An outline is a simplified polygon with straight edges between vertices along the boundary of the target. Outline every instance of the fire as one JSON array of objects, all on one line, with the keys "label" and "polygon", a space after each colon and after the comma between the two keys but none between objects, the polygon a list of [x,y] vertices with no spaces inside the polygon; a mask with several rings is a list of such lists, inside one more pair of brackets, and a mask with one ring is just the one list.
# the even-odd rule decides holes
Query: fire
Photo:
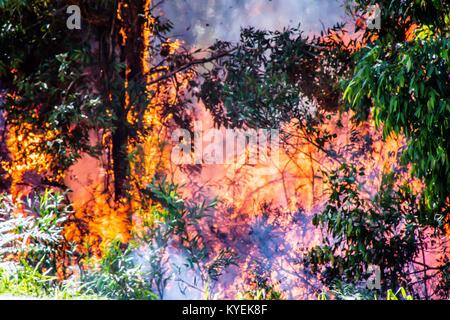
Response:
[{"label": "fire", "polygon": [[[168,70],[163,68],[158,72],[153,72],[152,67],[155,62],[151,54],[152,44],[152,31],[155,23],[155,19],[150,12],[152,1],[148,0],[145,3],[144,25],[142,31],[143,51],[139,53],[143,75],[147,83],[146,88],[149,101],[142,120],[138,119],[137,111],[130,100],[128,92],[130,70],[130,66],[126,65],[124,88],[126,93],[124,102],[127,110],[127,120],[130,125],[136,125],[138,121],[142,121],[142,125],[146,128],[145,133],[139,133],[136,138],[128,140],[128,153],[133,156],[130,162],[130,200],[124,199],[117,203],[109,197],[113,191],[108,178],[113,173],[107,168],[105,156],[99,161],[87,156],[71,168],[69,176],[77,177],[74,179],[68,178],[69,183],[75,189],[71,197],[76,211],[75,216],[81,221],[85,221],[87,230],[82,232],[74,223],[67,229],[67,237],[80,241],[85,241],[91,245],[97,245],[103,250],[112,240],[119,240],[124,243],[129,241],[131,232],[136,231],[140,228],[142,218],[149,220],[148,204],[144,205],[145,201],[139,191],[151,183],[156,173],[169,167],[168,149],[164,142],[167,136],[167,124],[170,120],[170,116],[162,117],[163,108],[165,103],[174,103],[178,100],[177,89],[173,83],[151,83]],[[174,54],[182,44],[179,40],[169,40],[161,46],[167,48],[169,54]],[[120,1],[116,16],[118,21],[123,22],[123,13],[128,7],[126,3]],[[121,46],[126,47],[128,43],[128,36],[123,26],[119,33],[121,37]],[[110,148],[110,137],[109,133],[103,133],[101,139],[104,146]],[[177,75],[180,87],[186,87],[189,76]],[[84,174],[86,166],[91,167],[91,175]]]},{"label": "fire", "polygon": [[[130,165],[130,200],[114,201],[111,197],[112,185],[108,178],[112,175],[105,155],[95,159],[86,155],[66,172],[65,180],[72,189],[71,198],[75,212],[73,220],[66,226],[65,235],[68,240],[86,244],[88,249],[99,255],[114,239],[126,244],[131,238],[131,233],[141,231],[143,220],[151,223],[159,220],[154,211],[161,208],[159,204],[146,203],[140,192],[160,173],[169,173],[176,183],[185,186],[183,196],[193,200],[200,195],[210,198],[217,197],[221,203],[214,213],[214,220],[208,225],[199,225],[198,229],[204,229],[213,251],[230,246],[244,257],[231,283],[243,283],[252,278],[253,259],[263,252],[271,267],[268,277],[275,279],[287,278],[285,286],[277,283],[274,287],[290,291],[290,297],[298,297],[307,294],[307,286],[299,276],[301,272],[294,258],[296,253],[319,242],[319,236],[315,230],[299,230],[298,226],[306,227],[314,213],[320,210],[327,198],[328,186],[323,171],[330,171],[339,167],[340,163],[350,159],[365,167],[368,180],[364,190],[368,197],[372,197],[380,185],[380,176],[395,169],[399,151],[406,144],[403,136],[391,136],[383,140],[380,131],[371,120],[357,129],[352,122],[350,113],[330,114],[330,120],[318,129],[337,134],[333,144],[343,158],[339,159],[330,157],[308,139],[295,122],[283,124],[282,131],[290,135],[280,150],[279,163],[247,165],[240,159],[225,165],[205,165],[198,175],[175,166],[170,162],[169,130],[172,118],[163,114],[165,106],[177,103],[179,91],[187,87],[194,75],[188,72],[176,75],[177,85],[170,81],[154,82],[170,69],[163,67],[160,72],[152,72],[152,67],[157,63],[152,55],[152,31],[155,20],[147,9],[144,17],[146,21],[142,32],[143,48],[139,55],[149,101],[142,120],[146,130],[128,143],[128,154],[132,155]],[[20,197],[21,185],[27,172],[44,175],[51,171],[52,155],[41,152],[36,146],[57,139],[57,131],[45,130],[41,133],[32,132],[31,126],[22,124],[8,129],[7,145],[13,160],[0,163],[12,178],[11,192],[14,198]],[[358,153],[345,149],[351,143],[355,132],[361,137],[366,136],[371,138],[369,150]],[[201,104],[194,106],[197,120],[202,122],[205,130],[213,127],[212,117]],[[128,108],[127,121],[133,126],[140,120],[127,92],[124,103]],[[171,56],[183,45],[180,40],[168,40],[160,46]],[[92,140],[100,139],[106,149],[111,148],[110,133],[93,133]],[[417,193],[424,188],[420,181],[409,178],[409,173],[404,173],[404,180],[411,184]],[[123,21],[122,13],[128,5],[120,0],[116,16],[118,21]],[[121,46],[127,46],[128,36],[125,29],[120,28]],[[126,93],[129,85],[130,66],[126,65],[124,88]],[[225,281],[220,284],[225,295],[234,290],[230,284]],[[332,34],[330,38],[335,40],[343,38],[344,42],[352,40],[344,35]],[[356,147],[362,149],[365,141],[356,141]],[[268,165],[272,174],[260,174]],[[144,8],[150,8],[153,1],[147,0]],[[277,236],[269,239],[273,230],[278,230]],[[54,179],[61,179],[65,173],[60,172]],[[247,150],[239,156],[245,158]],[[268,242],[261,245],[261,239]],[[252,281],[250,288],[255,289]]]},{"label": "fire", "polygon": [[[33,132],[31,125],[25,124],[10,126],[7,134],[6,145],[12,157],[12,161],[2,161],[1,165],[11,178],[11,193],[14,199],[20,198],[21,192],[25,189],[23,184],[26,173],[33,173],[39,175],[44,175],[50,171],[53,158],[51,154],[45,153],[40,150],[40,146],[45,143],[51,143],[57,137],[57,133],[51,130],[47,130],[42,133]],[[64,173],[60,172],[53,179],[61,178]]]},{"label": "fire", "polygon": [[[171,119],[170,115],[163,117],[162,114],[165,103],[174,104],[178,101],[177,91],[186,87],[191,76],[187,75],[174,75],[177,78],[179,89],[173,82],[161,84],[154,81],[168,71],[168,67],[161,67],[159,72],[151,72],[154,62],[150,54],[152,42],[152,30],[155,19],[151,16],[149,12],[146,12],[146,22],[144,26],[142,35],[144,46],[141,56],[141,61],[143,73],[147,83],[146,89],[148,93],[149,103],[145,111],[143,118],[144,126],[149,129],[145,134],[138,133],[137,143],[130,143],[128,150],[131,154],[136,154],[136,158],[131,163],[131,178],[134,183],[132,194],[133,198],[132,203],[132,211],[137,211],[141,209],[143,201],[138,190],[152,182],[154,177],[157,172],[167,170],[170,164],[168,145],[164,144],[167,138],[167,125]],[[165,43],[161,44],[162,48],[167,48],[170,55],[174,54],[182,45],[181,41],[168,39]],[[134,123],[138,120],[132,109],[128,116],[130,123]],[[145,8],[150,8],[152,1],[147,0],[145,4]]]},{"label": "fire", "polygon": [[[125,7],[125,10],[128,6],[128,4],[121,1],[120,0],[118,4],[116,16],[117,20],[123,22],[122,13],[122,11]],[[122,28],[120,28],[119,33],[121,37],[121,45],[124,46],[126,45],[127,37],[127,35],[125,30],[122,26]]]},{"label": "fire", "polygon": [[[249,164],[239,159],[224,165],[207,165],[203,167],[201,175],[196,178],[179,172],[177,176],[179,184],[197,184],[203,186],[207,186],[213,196],[217,196],[225,202],[233,205],[235,214],[247,214],[253,217],[259,213],[261,203],[269,202],[294,212],[299,206],[311,212],[325,201],[327,185],[321,170],[330,171],[340,166],[340,161],[329,157],[302,134],[294,123],[288,123],[281,129],[291,137],[283,143],[285,147],[279,149],[279,162],[268,165],[270,174],[265,174],[263,169],[267,169],[268,163]],[[372,137],[373,141],[370,154],[361,154],[359,162],[365,166],[367,173],[374,177],[379,177],[381,173],[386,173],[394,169],[394,165],[397,161],[398,151],[405,142],[403,137],[390,136],[385,142],[374,125],[369,123],[357,130],[350,120],[351,114],[331,115],[329,123],[322,126],[321,130],[327,130],[331,133],[337,133],[337,137],[333,143],[343,150],[350,140],[353,132],[357,132],[362,136],[366,135]],[[212,120],[205,110],[201,110],[199,116],[205,131],[213,127]],[[373,180],[372,187],[374,191],[379,184],[380,180]],[[343,122],[343,128],[336,128],[337,121]],[[352,153],[348,152],[344,156],[350,157]],[[245,157],[245,151],[239,157]]]},{"label": "fire", "polygon": [[93,211],[92,212],[93,218],[89,222],[89,230],[88,243],[95,243],[100,239],[101,243],[100,248],[104,248],[114,240],[119,240],[123,243],[127,243],[129,239],[129,219],[128,221],[129,208],[126,203],[112,204],[108,202],[109,195],[103,194],[100,198],[96,197],[92,206]]}]

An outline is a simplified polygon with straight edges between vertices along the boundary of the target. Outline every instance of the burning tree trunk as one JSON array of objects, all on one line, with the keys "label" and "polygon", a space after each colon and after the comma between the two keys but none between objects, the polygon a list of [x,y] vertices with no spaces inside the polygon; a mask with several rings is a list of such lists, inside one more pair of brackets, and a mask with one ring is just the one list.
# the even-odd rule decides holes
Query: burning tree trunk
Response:
[{"label": "burning tree trunk", "polygon": [[113,164],[115,201],[125,198],[129,187],[128,179],[130,172],[130,166],[128,156],[128,144],[130,136],[130,125],[128,119],[128,113],[130,110],[130,98],[132,98],[129,92],[130,80],[135,84],[144,83],[144,73],[140,62],[140,58],[145,47],[142,35],[146,22],[148,24],[146,12],[148,12],[150,1],[125,1],[119,2],[117,13],[117,35],[119,38],[119,62],[125,62],[125,68],[121,77],[124,90],[120,92],[120,96],[119,103],[112,104],[115,117],[114,123],[114,129],[112,133],[112,154]]},{"label": "burning tree trunk", "polygon": [[[126,125],[126,118],[123,117],[123,112],[118,112],[119,116],[117,121],[115,121],[116,128],[112,135],[112,157],[113,161],[114,183],[114,188],[115,200],[119,200],[125,197],[128,186],[127,179],[129,172],[129,164],[127,152],[128,132]],[[123,111],[122,109],[117,111]]]},{"label": "burning tree trunk", "polygon": [[[6,130],[6,125],[1,106],[2,101],[1,90],[0,92],[0,163],[4,161],[10,161],[7,148],[5,143],[7,131]],[[2,166],[0,165],[0,192],[2,192],[9,189],[10,185],[10,183],[9,179],[3,178],[6,177],[6,173]]]}]

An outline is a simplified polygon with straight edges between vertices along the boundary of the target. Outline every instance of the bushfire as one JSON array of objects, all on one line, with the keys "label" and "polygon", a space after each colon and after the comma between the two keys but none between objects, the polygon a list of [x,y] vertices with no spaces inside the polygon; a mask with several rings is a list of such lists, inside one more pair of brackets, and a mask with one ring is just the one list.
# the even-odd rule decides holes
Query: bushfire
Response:
[{"label": "bushfire", "polygon": [[[325,277],[309,268],[308,251],[325,244],[328,251],[334,243],[348,241],[348,246],[357,246],[351,238],[352,230],[360,227],[365,213],[375,228],[385,228],[375,217],[397,210],[385,232],[394,238],[418,234],[419,248],[411,261],[403,263],[411,277],[409,290],[415,290],[416,297],[431,298],[436,286],[434,274],[443,270],[439,262],[448,261],[449,216],[442,215],[447,233],[436,236],[431,227],[411,231],[412,223],[398,223],[403,217],[401,212],[412,212],[411,206],[419,206],[426,189],[424,181],[413,174],[412,166],[402,160],[409,139],[402,133],[385,135],[373,115],[361,123],[355,122],[355,111],[319,110],[315,105],[307,116],[323,118],[314,128],[328,138],[319,141],[297,120],[285,121],[277,128],[243,126],[237,130],[218,123],[201,98],[197,99],[195,90],[201,90],[202,78],[212,64],[224,63],[225,68],[239,68],[227,62],[227,55],[242,53],[238,50],[220,51],[219,57],[205,53],[164,32],[171,28],[158,4],[151,0],[133,2],[120,0],[103,20],[93,14],[85,19],[101,37],[86,35],[93,64],[107,61],[97,57],[117,57],[109,65],[85,66],[79,72],[92,82],[92,91],[99,94],[108,120],[101,120],[85,129],[90,148],[100,147],[96,154],[81,150],[73,162],[64,168],[54,165],[59,159],[50,145],[60,144],[59,152],[70,154],[69,146],[60,141],[71,135],[56,128],[46,106],[36,105],[29,122],[7,121],[16,105],[6,108],[1,118],[6,119],[0,145],[2,190],[11,197],[13,211],[9,219],[39,216],[38,203],[30,203],[29,199],[50,190],[61,193],[70,210],[61,232],[65,252],[75,251],[73,258],[51,253],[62,260],[57,266],[59,278],[81,277],[92,265],[110,257],[112,247],[118,242],[121,253],[131,249],[130,259],[142,268],[150,291],[159,298],[220,299],[314,299],[322,294],[339,296]],[[346,216],[354,224],[346,225],[347,236],[342,235],[329,224],[321,230],[314,221],[319,214],[326,213],[338,226],[345,225],[332,217],[332,212],[350,212],[356,206],[359,214]],[[400,191],[404,187],[418,197],[409,202],[396,196],[380,196],[390,174],[396,177],[390,188]],[[18,87],[16,92],[6,88],[3,104],[13,104],[24,92]],[[341,178],[339,173],[347,164],[357,167],[360,175]],[[352,272],[358,288],[365,290],[364,276]],[[72,80],[70,88],[63,92],[68,100],[79,80]],[[365,40],[358,38],[353,49],[357,52],[366,46]],[[416,25],[408,31],[408,41],[413,41]],[[81,122],[68,125],[70,134],[74,132]],[[263,92],[254,92],[256,102],[262,101]],[[327,262],[333,264],[337,258],[330,253]],[[377,205],[381,208],[375,215],[368,214]],[[330,198],[342,205],[338,208],[332,207]],[[17,256],[9,255],[6,260],[18,262]],[[242,70],[242,78],[250,77],[250,71]],[[337,190],[351,190],[348,194],[337,194]],[[378,256],[376,249],[365,255]],[[421,282],[419,276],[424,275],[429,281]],[[268,61],[279,63],[274,57],[267,57]],[[396,269],[386,262],[386,270]],[[199,82],[200,88],[193,88],[193,82]],[[342,260],[338,268],[348,267]],[[205,314],[214,314],[215,310],[205,310]],[[359,32],[347,37],[362,37]],[[340,38],[336,30],[331,37]],[[405,279],[388,283],[405,283]],[[116,260],[105,260],[113,266]],[[279,75],[273,79],[286,81]],[[255,52],[259,43],[253,43]]]}]

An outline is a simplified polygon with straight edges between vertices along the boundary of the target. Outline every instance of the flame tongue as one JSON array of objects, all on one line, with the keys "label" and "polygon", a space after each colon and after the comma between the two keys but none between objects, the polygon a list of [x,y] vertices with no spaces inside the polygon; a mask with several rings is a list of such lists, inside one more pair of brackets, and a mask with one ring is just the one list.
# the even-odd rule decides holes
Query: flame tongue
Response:
[{"label": "flame tongue", "polygon": [[[132,103],[128,91],[129,79],[131,72],[130,66],[126,64],[125,80],[124,85],[126,94],[124,103],[127,111],[126,121],[131,125],[136,125],[140,120],[145,129],[143,133],[138,133],[137,137],[128,140],[127,153],[135,155],[130,162],[130,171],[129,175],[130,187],[128,191],[129,197],[116,204],[109,196],[112,192],[109,178],[113,173],[103,164],[108,162],[106,155],[99,160],[86,156],[70,170],[70,174],[67,183],[74,191],[72,198],[75,204],[78,218],[85,221],[85,231],[76,230],[73,224],[67,234],[81,238],[81,234],[88,234],[86,241],[91,244],[98,243],[103,248],[113,240],[128,242],[132,230],[140,227],[140,217],[132,214],[140,211],[140,215],[146,215],[145,211],[149,204],[144,205],[148,200],[143,199],[140,191],[148,185],[158,171],[163,171],[169,167],[169,150],[164,145],[167,130],[165,124],[171,117],[162,118],[163,105],[174,103],[178,99],[176,93],[178,89],[172,82],[162,83],[151,83],[163,74],[164,70],[158,73],[151,72],[153,59],[151,55],[152,37],[152,31],[155,21],[149,10],[152,0],[146,0],[144,6],[144,22],[141,36],[142,50],[139,54],[142,73],[147,83],[148,103],[142,119],[138,119],[138,112]],[[130,38],[124,25],[128,4],[122,0],[117,7],[117,20],[123,23],[119,31],[122,47],[127,47]],[[181,44],[179,41],[168,41],[164,45],[169,48],[169,54],[174,54]],[[106,132],[103,136],[103,145],[110,146],[110,136]],[[182,88],[186,86],[187,81],[185,77],[179,77],[179,84]],[[91,168],[90,173],[86,174],[87,168]]]}]

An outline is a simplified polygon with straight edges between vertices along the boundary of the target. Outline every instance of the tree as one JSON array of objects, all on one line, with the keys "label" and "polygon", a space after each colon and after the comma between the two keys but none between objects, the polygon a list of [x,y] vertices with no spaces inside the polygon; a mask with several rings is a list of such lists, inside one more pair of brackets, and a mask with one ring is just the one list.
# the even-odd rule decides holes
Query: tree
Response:
[{"label": "tree", "polygon": [[[425,180],[428,215],[425,223],[444,227],[445,217],[449,212],[450,180],[450,64],[449,48],[450,5],[443,1],[413,1],[403,2],[386,0],[378,2],[382,10],[381,18],[382,26],[381,30],[366,29],[364,36],[369,41],[368,45],[355,55],[356,66],[352,77],[345,85],[344,99],[348,102],[347,107],[355,111],[357,120],[366,120],[371,114],[377,125],[383,128],[384,137],[392,133],[405,135],[407,139],[407,148],[404,155],[404,162],[412,164],[412,173]],[[355,11],[362,12],[375,1],[356,1]]]},{"label": "tree", "polygon": [[[15,128],[15,135],[40,135],[44,138],[25,145],[19,140],[13,142],[19,144],[16,156],[26,159],[31,151],[47,156],[44,183],[62,186],[63,172],[86,152],[97,157],[107,150],[111,153],[110,161],[116,201],[127,198],[130,187],[130,160],[129,149],[135,147],[158,125],[167,123],[169,118],[186,128],[188,122],[183,108],[189,100],[183,98],[183,83],[195,74],[194,66],[216,59],[203,50],[192,53],[181,48],[176,52],[177,45],[166,36],[172,26],[171,22],[154,14],[155,5],[150,1],[76,1],[81,10],[82,23],[81,30],[68,30],[66,26],[68,5],[75,4],[64,1],[31,0],[27,1],[8,0],[0,2],[0,79],[3,87],[7,92],[7,100],[2,107],[6,113],[6,123],[9,128]],[[103,136],[94,146],[89,134],[93,131]]]},{"label": "tree", "polygon": [[269,31],[247,28],[242,30],[240,42],[236,44],[219,41],[210,49],[220,52],[225,50],[230,52],[205,73],[196,85],[200,85],[199,97],[214,117],[215,124],[233,128],[255,128],[277,129],[284,128],[288,124],[294,127],[294,131],[280,130],[280,141],[287,146],[292,143],[293,134],[298,141],[310,144],[331,158],[340,161],[339,156],[330,143],[337,136],[320,126],[331,119],[331,114],[336,113],[341,102],[339,80],[348,76],[351,69],[350,53],[354,50],[355,44],[353,40],[346,42],[342,23],[322,33],[320,37],[308,38],[299,27],[289,28],[278,31]]},{"label": "tree", "polygon": [[[365,174],[363,167],[358,168],[353,165],[344,165],[328,174],[330,193],[325,208],[313,217],[313,224],[324,231],[324,243],[310,250],[305,261],[313,272],[321,271],[325,283],[332,286],[337,280],[353,284],[364,284],[372,275],[370,268],[376,266],[380,271],[380,288],[382,293],[402,287],[408,288],[409,291],[418,294],[417,284],[424,285],[424,292],[421,296],[428,299],[431,295],[427,290],[432,286],[435,294],[446,298],[448,281],[445,276],[450,263],[444,259],[439,266],[428,266],[424,258],[422,262],[420,254],[425,252],[429,243],[439,243],[442,234],[435,233],[430,236],[433,240],[424,244],[423,236],[426,232],[426,227],[421,223],[424,212],[420,205],[420,196],[414,192],[408,182],[398,186],[398,174],[392,173],[383,175],[382,182],[376,195],[371,199],[362,193]],[[412,267],[412,261],[421,265],[418,270]],[[435,281],[434,286],[430,285],[431,280]]]},{"label": "tree", "polygon": [[[251,29],[243,30],[240,42],[231,56],[223,59],[219,67],[208,73],[202,87],[201,97],[215,117],[217,123],[233,127],[251,127],[278,126],[293,120],[305,139],[341,163],[346,174],[331,172],[331,193],[326,210],[316,216],[315,224],[323,230],[327,242],[311,251],[308,259],[312,266],[325,266],[326,284],[343,277],[352,283],[363,277],[363,272],[371,263],[380,265],[385,276],[384,288],[406,284],[409,280],[406,268],[423,248],[419,233],[428,225],[444,227],[448,211],[449,159],[448,131],[449,97],[448,30],[448,4],[440,1],[356,1],[356,7],[351,7],[355,15],[362,17],[370,5],[382,4],[382,28],[378,30],[365,29],[361,39],[344,46],[342,26],[335,28],[327,35],[317,39],[305,39],[299,29],[288,29],[281,32],[270,32]],[[372,109],[376,123],[383,126],[385,138],[392,132],[405,134],[408,142],[404,165],[413,163],[413,171],[419,178],[423,178],[427,186],[425,201],[405,186],[401,188],[394,187],[397,174],[386,176],[377,198],[369,199],[359,192],[353,167],[337,157],[331,148],[326,148],[333,140],[333,135],[320,130],[320,124],[324,122],[328,111],[340,108],[355,111],[355,120],[367,121]],[[442,286],[448,288],[448,261],[442,261],[439,271]],[[415,28],[422,31],[412,43],[406,41]],[[340,81],[348,85],[342,91],[336,83]],[[217,48],[231,45],[219,42]],[[342,197],[349,202],[345,206]],[[429,278],[425,273],[423,282]],[[429,272],[430,266],[423,265]]]},{"label": "tree", "polygon": [[[339,79],[349,71],[349,49],[351,43],[345,46],[337,34],[342,28],[341,24],[327,31],[329,36],[311,39],[305,36],[299,27],[285,29],[281,31],[266,31],[250,28],[242,29],[240,43],[234,44],[218,41],[212,48],[219,51],[233,47],[233,53],[223,58],[217,66],[209,71],[202,80],[202,89],[199,95],[215,118],[216,123],[231,127],[277,127],[296,118],[303,126],[309,112],[308,107],[315,103],[323,110],[337,110],[340,98]],[[315,121],[310,116],[309,121]]]},{"label": "tree", "polygon": [[[423,195],[415,195],[409,188],[395,188],[385,180],[376,198],[372,200],[362,197],[357,182],[355,168],[345,166],[330,175],[331,193],[325,210],[316,215],[314,223],[325,232],[325,244],[314,248],[309,254],[308,260],[314,268],[325,268],[325,282],[330,284],[337,279],[353,282],[360,280],[369,264],[375,264],[381,267],[384,288],[396,289],[398,285],[412,285],[410,275],[415,274],[424,288],[422,296],[428,299],[436,293],[445,298],[448,292],[448,273],[449,263],[443,245],[443,259],[437,268],[416,260],[427,250],[423,235],[428,226],[432,226],[432,238],[445,237],[445,228],[448,224],[450,167],[449,158],[449,138],[450,94],[448,26],[449,22],[449,4],[439,1],[411,1],[407,2],[389,1],[376,1],[381,7],[382,29],[366,29],[362,41],[368,45],[353,55],[355,66],[351,79],[343,79],[346,109],[355,111],[356,122],[365,122],[371,115],[377,126],[383,128],[384,138],[393,133],[405,135],[408,144],[403,156],[403,165],[412,164],[412,173],[425,181],[426,189]],[[362,15],[374,1],[356,1],[355,15]],[[440,277],[433,293],[428,292],[430,279],[435,276]],[[424,269],[418,271],[410,270],[412,262]]]}]

